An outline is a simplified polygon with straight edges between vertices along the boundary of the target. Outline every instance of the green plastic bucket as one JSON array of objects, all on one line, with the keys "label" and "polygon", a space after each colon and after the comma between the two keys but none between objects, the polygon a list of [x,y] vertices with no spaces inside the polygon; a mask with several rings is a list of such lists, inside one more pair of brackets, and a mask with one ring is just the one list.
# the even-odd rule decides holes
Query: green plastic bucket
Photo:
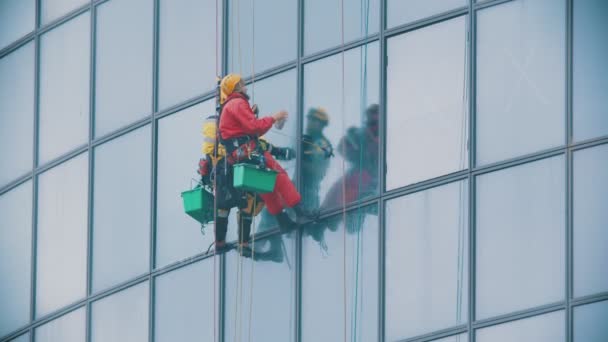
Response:
[{"label": "green plastic bucket", "polygon": [[184,212],[202,224],[208,223],[213,220],[213,196],[204,189],[199,187],[195,189],[182,192],[181,196],[183,200]]},{"label": "green plastic bucket", "polygon": [[248,164],[236,164],[233,168],[234,177],[233,178],[233,184],[234,188],[249,191],[260,193],[268,193],[273,191],[274,189],[278,172],[266,169],[261,169],[254,165]]}]

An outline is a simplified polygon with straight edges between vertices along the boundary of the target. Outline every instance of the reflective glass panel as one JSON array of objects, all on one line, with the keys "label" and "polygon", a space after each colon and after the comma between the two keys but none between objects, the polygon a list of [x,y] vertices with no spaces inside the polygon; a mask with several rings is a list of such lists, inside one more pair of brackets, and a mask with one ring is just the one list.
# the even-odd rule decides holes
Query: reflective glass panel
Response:
[{"label": "reflective glass panel", "polygon": [[559,311],[543,315],[506,323],[477,330],[476,335],[476,341],[481,342],[509,342],[513,341],[524,342],[566,342],[564,321],[564,311]]},{"label": "reflective glass panel", "polygon": [[31,262],[32,204],[32,182],[29,181],[0,196],[0,280],[0,302],[2,306],[0,317],[0,337],[29,323],[30,306]]},{"label": "reflective glass panel", "polygon": [[560,301],[564,299],[565,247],[565,166],[563,155],[482,175],[477,178],[476,245],[476,318],[480,319]]},{"label": "reflective glass panel", "polygon": [[160,276],[156,279],[155,296],[155,342],[191,341],[217,341],[218,330],[214,325],[216,319],[219,294],[219,283],[213,283],[219,281],[219,264],[214,270],[213,257],[204,260]]},{"label": "reflective glass panel", "polygon": [[89,1],[87,0],[41,0],[41,22],[43,25],[48,23],[81,6],[85,4]]},{"label": "reflective glass panel", "polygon": [[468,114],[465,88],[466,84],[466,17],[461,17],[430,26],[389,39],[387,49],[388,58],[387,75],[387,186],[388,190],[464,169],[468,166]]},{"label": "reflective glass panel", "polygon": [[202,155],[201,147],[203,142],[202,127],[205,118],[215,113],[215,101],[211,100],[183,110],[177,113],[161,119],[158,123],[157,191],[156,266],[162,266],[206,251],[209,245],[214,241],[212,224],[205,228],[205,235],[201,235],[201,227],[199,223],[184,213],[180,195],[182,191],[189,190],[193,179],[198,181],[200,177],[197,173],[199,159]]},{"label": "reflective glass panel", "polygon": [[603,342],[608,340],[608,325],[605,323],[608,322],[608,301],[605,301],[596,303],[580,306],[574,308],[574,342]]},{"label": "reflective glass panel", "polygon": [[229,21],[228,62],[229,70],[247,76],[261,71],[296,59],[297,49],[297,0],[228,0]]},{"label": "reflective glass panel", "polygon": [[114,0],[100,5],[97,10],[96,82],[95,119],[95,136],[100,136],[146,116],[151,111],[152,83],[153,31],[153,0]]},{"label": "reflective glass panel", "polygon": [[149,125],[95,148],[95,164],[93,202],[93,291],[98,291],[126,280],[148,271],[149,267],[150,229],[150,211],[151,157],[150,148],[151,144],[150,127]]},{"label": "reflective glass panel", "polygon": [[[374,43],[346,51],[344,57],[344,83],[342,83],[342,55],[337,54],[304,66],[304,117],[302,149],[303,157],[301,169],[302,173],[302,192],[304,204],[311,208],[328,209],[375,194],[378,190],[378,125],[380,118],[378,103],[379,94],[378,43]],[[345,196],[342,190],[344,182],[347,190]],[[344,96],[344,108],[341,104]]]},{"label": "reflective glass panel", "polygon": [[390,341],[400,340],[466,323],[468,302],[468,186],[466,181],[460,181],[392,200],[386,203],[386,338]]},{"label": "reflective glass panel", "polygon": [[[36,0],[2,0],[0,3],[0,49],[8,45],[23,36],[34,30],[35,26],[35,6]],[[0,76],[4,73],[0,72]]]},{"label": "reflective glass panel", "polygon": [[[216,18],[219,22],[217,24],[221,28],[221,14],[216,16],[216,0],[160,0],[159,63],[159,107],[164,108],[214,89],[217,74],[219,74],[219,59],[221,55],[221,32],[216,32]],[[215,46],[217,37],[219,45]]]},{"label": "reflective glass panel", "polygon": [[149,300],[149,286],[147,281],[138,285],[134,286],[93,303],[91,315],[91,342],[98,342],[113,341],[120,342],[148,342],[148,324],[149,316],[148,312]]},{"label": "reflective glass panel", "polygon": [[29,342],[30,340],[30,334],[28,333],[26,333],[14,339],[10,340],[10,342]]},{"label": "reflective glass panel", "polygon": [[33,147],[34,93],[34,43],[29,43],[1,59],[0,60],[0,157],[3,161],[0,170],[0,187],[32,169]]},{"label": "reflective glass panel", "polygon": [[476,88],[477,110],[477,164],[486,164],[550,148],[564,143],[565,119],[565,45],[566,5],[564,0],[516,0],[482,10],[477,15],[477,84]]},{"label": "reflective glass panel", "polygon": [[[373,206],[354,210],[346,215],[346,226],[341,215],[305,227],[302,243],[302,280],[301,319],[302,341],[376,341],[378,336],[378,241],[379,237],[377,207]],[[343,327],[346,320],[346,329]]]},{"label": "reflective glass panel", "polygon": [[606,97],[608,90],[608,68],[605,67],[605,63],[608,58],[608,44],[606,38],[608,31],[608,22],[606,18],[608,14],[608,2],[601,0],[575,0],[573,12],[574,17],[573,40],[573,131],[575,140],[582,140],[608,134],[608,101]]},{"label": "reflective glass panel", "polygon": [[463,0],[387,0],[387,23],[388,27],[391,27],[411,22],[422,19],[448,11],[454,9],[467,6],[469,1]]},{"label": "reflective glass panel", "polygon": [[[380,0],[304,0],[304,53],[309,54],[330,48],[341,44],[343,34],[345,43],[346,43],[378,32]],[[344,22],[344,30],[342,30],[342,18]],[[342,3],[345,5],[344,12],[342,9]]]},{"label": "reflective glass panel", "polygon": [[89,114],[90,16],[88,12],[42,35],[40,42],[40,72],[39,107],[40,133],[39,141],[40,165],[61,155],[78,146],[86,143],[89,136]]},{"label": "reflective glass panel", "polygon": [[82,342],[86,340],[86,312],[84,307],[83,307],[41,326],[35,330],[35,342],[55,342],[59,341],[64,342]]},{"label": "reflective glass panel", "polygon": [[264,240],[252,242],[253,253],[243,252],[245,256],[240,256],[239,251],[233,251],[227,254],[226,263],[225,313],[224,318],[226,325],[226,341],[240,340],[263,341],[294,341],[295,313],[295,233],[283,236],[276,235]]},{"label": "reflective glass panel", "polygon": [[432,341],[435,342],[467,342],[468,340],[468,335],[467,333],[463,333],[463,334],[452,336],[436,340]]},{"label": "reflective glass panel", "polygon": [[85,296],[86,292],[87,249],[88,175],[88,154],[84,153],[46,172],[39,176],[38,199],[37,244],[37,278],[36,313],[38,317],[42,316],[61,307],[69,304]]},{"label": "reflective glass panel", "polygon": [[608,202],[608,180],[606,176],[608,172],[608,144],[592,148],[574,152],[573,191],[574,259],[574,295],[577,297],[601,292],[608,291],[608,241],[608,212],[605,207]]}]

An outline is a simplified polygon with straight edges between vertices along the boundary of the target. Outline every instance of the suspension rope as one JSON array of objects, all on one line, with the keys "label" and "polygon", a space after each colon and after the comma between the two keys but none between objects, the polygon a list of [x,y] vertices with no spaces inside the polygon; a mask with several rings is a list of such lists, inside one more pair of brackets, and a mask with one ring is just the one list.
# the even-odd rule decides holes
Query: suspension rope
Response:
[{"label": "suspension rope", "polygon": [[[219,0],[215,0],[215,69],[216,77],[218,78],[216,88],[216,111],[219,111],[220,97],[219,81],[220,71],[219,58],[220,60],[219,35]],[[217,309],[218,305],[217,300],[219,293],[217,287],[217,245],[213,252],[213,329],[213,340],[218,342],[217,324],[218,326]],[[216,240],[217,232],[217,177],[213,176],[213,191],[214,203],[213,207],[214,227],[214,241]],[[218,120],[216,120],[216,143],[214,147],[214,160],[217,160],[218,149],[216,144],[220,141],[217,138],[219,122],[219,112],[218,115]],[[215,165],[212,165],[212,169],[215,173]]]},{"label": "suspension rope", "polygon": [[[346,247],[347,247],[346,240],[347,242],[346,232],[347,228],[346,213],[346,198],[345,159],[342,158],[342,217],[344,226],[343,233],[343,317],[343,336],[344,342],[347,341],[347,278],[346,268],[347,264],[346,260],[347,256]],[[345,45],[344,22],[344,0],[341,0],[341,78],[341,104],[342,126],[342,132],[346,131],[344,125],[346,120],[345,113],[345,50],[344,43]],[[342,155],[345,156],[345,144],[342,144]]]},{"label": "suspension rope", "polygon": [[[253,308],[253,304],[254,298],[253,294],[254,282],[255,258],[255,245],[256,223],[255,217],[257,209],[257,195],[254,194],[253,206],[251,210],[251,274],[250,279],[249,304],[248,330],[249,342],[252,342],[252,330]],[[255,0],[252,0],[252,52],[251,61],[252,83],[252,103],[255,103],[255,6]]]}]

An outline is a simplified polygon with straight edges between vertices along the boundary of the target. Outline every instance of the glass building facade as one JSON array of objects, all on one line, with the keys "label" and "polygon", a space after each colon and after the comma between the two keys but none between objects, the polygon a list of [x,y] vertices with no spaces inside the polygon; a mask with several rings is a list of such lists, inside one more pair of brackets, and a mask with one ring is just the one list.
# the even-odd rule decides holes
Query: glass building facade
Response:
[{"label": "glass building facade", "polygon": [[[533,341],[602,342],[608,340],[608,43],[608,1],[593,0],[0,0],[0,341],[415,341],[470,342]],[[189,188],[201,156],[202,120],[214,113],[216,76],[236,71],[246,77],[251,98],[265,116],[284,108],[291,114],[284,128],[266,134],[272,144],[294,148],[298,157],[281,163],[302,193],[305,206],[322,208],[320,221],[284,234],[266,211],[255,220],[254,258],[241,257],[235,250],[219,256],[207,249],[213,240],[213,227],[203,228],[182,212],[180,192]],[[329,117],[326,126],[310,118],[309,113],[321,110]],[[236,214],[232,212],[228,238],[236,241]]]}]

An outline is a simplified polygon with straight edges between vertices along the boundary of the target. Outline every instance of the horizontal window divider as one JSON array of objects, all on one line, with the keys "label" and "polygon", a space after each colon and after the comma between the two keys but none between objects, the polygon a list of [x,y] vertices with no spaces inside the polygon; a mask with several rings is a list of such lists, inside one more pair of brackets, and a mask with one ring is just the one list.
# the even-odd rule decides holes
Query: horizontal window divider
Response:
[{"label": "horizontal window divider", "polygon": [[540,315],[554,312],[562,310],[566,310],[567,306],[565,301],[559,301],[561,302],[552,303],[528,309],[518,311],[510,313],[473,322],[472,325],[474,330],[476,330],[487,327],[511,322]]},{"label": "horizontal window divider", "polygon": [[467,332],[467,324],[463,324],[457,326],[440,330],[430,333],[409,338],[398,341],[401,342],[424,342],[431,341],[439,339],[458,335]]},{"label": "horizontal window divider", "polygon": [[49,23],[37,29],[36,35],[42,35],[54,29],[83,14],[91,9],[91,2],[81,6],[69,12],[63,16],[59,18],[55,19]]},{"label": "horizontal window divider", "polygon": [[89,142],[82,144],[78,147],[73,149],[69,152],[46,163],[38,166],[33,172],[38,175],[51,169],[85,152],[89,151]]},{"label": "horizontal window divider", "polygon": [[35,31],[31,31],[31,32],[24,36],[19,38],[0,50],[0,59],[1,59],[6,56],[22,47],[27,44],[34,41],[35,35],[36,37]]},{"label": "horizontal window divider", "polygon": [[405,33],[423,28],[432,25],[459,17],[463,15],[468,14],[468,6],[464,6],[456,9],[444,12],[425,18],[421,19],[405,24],[390,28],[385,31],[385,37],[389,38]]},{"label": "horizontal window divider", "polygon": [[383,194],[382,199],[386,201],[396,198],[411,194],[430,189],[455,182],[467,179],[470,171],[466,169],[452,173],[434,178],[387,191]]},{"label": "horizontal window divider", "polygon": [[32,179],[32,173],[33,172],[29,171],[28,172],[22,175],[8,183],[1,188],[0,189],[0,196],[10,191],[23,184],[31,179]]},{"label": "horizontal window divider", "polygon": [[94,139],[90,142],[92,147],[96,147],[110,141],[125,135],[134,131],[152,122],[152,117],[153,116],[149,115],[144,118],[122,127],[112,132]]},{"label": "horizontal window divider", "polygon": [[[158,268],[151,272],[151,276],[154,278],[171,272],[176,270],[193,264],[206,259],[215,257],[214,256],[214,252],[212,248],[208,253],[206,252],[200,253],[180,260],[164,266]],[[217,257],[221,257],[221,253],[219,254],[215,254]]]},{"label": "horizontal window divider", "polygon": [[602,137],[594,138],[587,140],[581,141],[570,145],[570,149],[573,151],[576,151],[584,149],[601,145],[608,143],[608,136],[604,136]]},{"label": "horizontal window divider", "polygon": [[16,330],[12,331],[9,335],[1,336],[0,337],[0,342],[7,342],[17,338],[17,337],[30,331],[31,327],[29,321],[28,324],[21,327]]},{"label": "horizontal window divider", "polygon": [[110,287],[97,292],[94,292],[88,297],[87,302],[94,302],[135,286],[150,280],[151,279],[151,275],[149,271],[141,274],[140,275]]},{"label": "horizontal window divider", "polygon": [[532,162],[565,154],[566,150],[566,146],[562,146],[558,147],[552,148],[538,152],[512,158],[502,161],[481,166],[475,168],[471,171],[475,176],[500,170]]},{"label": "horizontal window divider", "polygon": [[[279,74],[297,68],[297,60],[293,60],[291,61],[265,70],[259,73],[256,72],[255,77],[255,81],[258,82],[271,77]],[[244,78],[245,83],[252,83],[253,79],[252,75]]]},{"label": "horizontal window divider", "polygon": [[486,0],[484,1],[478,2],[473,5],[475,9],[475,10],[488,8],[491,7],[513,1],[515,0]]},{"label": "horizontal window divider", "polygon": [[[158,119],[174,114],[183,110],[201,103],[215,98],[216,92],[215,88],[212,90],[202,94],[186,100],[179,103],[153,113],[153,118]],[[201,117],[201,124],[203,119]]]},{"label": "horizontal window divider", "polygon": [[580,306],[597,302],[608,300],[608,291],[600,293],[599,293],[576,298],[571,300],[571,304],[573,307],[578,306]]},{"label": "horizontal window divider", "polygon": [[378,41],[380,36],[379,33],[376,33],[363,38],[348,42],[343,45],[338,45],[331,48],[314,53],[310,55],[301,57],[300,60],[302,64],[307,64],[340,53],[344,50],[345,52],[354,48],[355,48]]}]

